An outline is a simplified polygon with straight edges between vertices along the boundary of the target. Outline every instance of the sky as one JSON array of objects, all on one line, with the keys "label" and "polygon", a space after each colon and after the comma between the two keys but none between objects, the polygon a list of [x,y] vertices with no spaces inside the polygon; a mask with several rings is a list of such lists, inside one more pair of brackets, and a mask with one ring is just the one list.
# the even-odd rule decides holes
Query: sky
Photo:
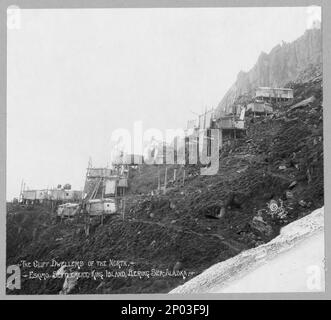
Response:
[{"label": "sky", "polygon": [[215,108],[234,81],[239,71],[247,71],[253,67],[262,50],[267,53],[277,44],[293,41],[304,33],[316,12],[304,7],[270,8],[208,8],[70,9],[21,9],[19,28],[7,29],[7,200],[18,197],[22,179],[30,189],[50,188],[61,184],[70,183],[73,189],[83,189],[87,164],[91,156],[93,166],[105,167],[109,162],[111,151],[111,136],[115,129],[123,128],[133,133],[134,122],[141,121],[144,130],[156,128],[161,130],[183,128],[188,121],[207,108]]}]

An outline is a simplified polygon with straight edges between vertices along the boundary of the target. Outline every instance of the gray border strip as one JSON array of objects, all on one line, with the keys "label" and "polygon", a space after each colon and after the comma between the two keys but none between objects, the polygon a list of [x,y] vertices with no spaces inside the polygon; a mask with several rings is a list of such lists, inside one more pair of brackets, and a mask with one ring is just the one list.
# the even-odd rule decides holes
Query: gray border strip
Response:
[{"label": "gray border strip", "polygon": [[[331,89],[330,85],[331,71],[330,62],[331,34],[331,2],[326,0],[271,0],[267,1],[259,0],[171,0],[121,0],[96,0],[92,1],[82,0],[19,0],[15,1],[5,0],[0,0],[0,19],[1,23],[0,32],[1,43],[0,48],[0,95],[1,99],[0,108],[0,191],[0,252],[1,256],[0,263],[0,287],[0,298],[10,300],[48,300],[52,299],[65,300],[89,299],[116,300],[126,299],[147,300],[164,300],[168,299],[179,300],[194,300],[198,299],[207,300],[214,300],[227,299],[231,300],[254,299],[331,299],[331,293],[330,288],[331,276],[328,270],[330,266],[329,257],[331,246],[331,220],[326,213],[325,217],[326,267],[326,293],[281,293],[221,294],[205,294],[183,295],[152,294],[76,295],[61,296],[57,295],[23,295],[19,296],[5,295],[6,261],[5,257],[6,241],[6,127],[6,92],[7,68],[6,63],[7,41],[6,10],[8,6],[15,5],[23,9],[34,8],[143,8],[152,7],[156,8],[177,7],[287,7],[317,5],[322,6],[323,55],[323,65],[324,107],[330,105],[331,99]],[[330,122],[331,110],[324,108],[324,148],[325,164],[329,163],[331,146],[330,135],[331,131],[326,124]],[[330,168],[325,166],[325,174],[324,178],[325,188],[325,211],[329,206],[329,196],[331,188]]]}]

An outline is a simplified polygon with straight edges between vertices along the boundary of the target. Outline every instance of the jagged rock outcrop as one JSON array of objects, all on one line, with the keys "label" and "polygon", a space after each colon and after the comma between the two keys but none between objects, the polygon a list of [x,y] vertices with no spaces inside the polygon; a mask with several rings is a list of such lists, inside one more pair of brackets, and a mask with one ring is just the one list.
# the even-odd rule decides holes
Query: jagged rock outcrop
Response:
[{"label": "jagged rock outcrop", "polygon": [[225,95],[219,104],[216,111],[219,115],[237,99],[242,95],[253,93],[254,89],[259,86],[283,87],[289,82],[294,80],[308,67],[322,64],[322,35],[320,29],[308,29],[301,37],[291,43],[283,43],[274,47],[269,54],[262,52],[253,68],[247,72],[240,71],[235,82]]}]

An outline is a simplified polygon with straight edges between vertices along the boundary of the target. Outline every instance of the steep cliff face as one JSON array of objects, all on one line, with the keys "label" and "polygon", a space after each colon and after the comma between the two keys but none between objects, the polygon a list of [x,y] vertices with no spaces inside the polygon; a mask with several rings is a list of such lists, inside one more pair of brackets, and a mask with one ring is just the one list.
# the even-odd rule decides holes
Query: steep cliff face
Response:
[{"label": "steep cliff face", "polygon": [[219,114],[234,102],[241,95],[252,93],[256,87],[261,86],[281,87],[286,85],[290,81],[294,80],[308,67],[312,65],[321,65],[322,61],[322,38],[321,29],[309,29],[302,36],[293,42],[275,46],[269,54],[262,52],[253,68],[247,72],[240,71],[235,82],[225,95],[217,107],[217,113]]}]

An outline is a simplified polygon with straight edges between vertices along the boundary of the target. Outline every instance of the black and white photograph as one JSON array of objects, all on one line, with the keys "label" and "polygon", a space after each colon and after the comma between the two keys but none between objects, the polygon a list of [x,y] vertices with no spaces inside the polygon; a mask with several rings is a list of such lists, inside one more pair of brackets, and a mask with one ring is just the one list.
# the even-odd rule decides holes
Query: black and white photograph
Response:
[{"label": "black and white photograph", "polygon": [[165,294],[170,298],[185,294],[274,293],[325,293],[324,177],[322,7],[317,5],[302,6],[168,7],[29,8],[12,5],[7,8],[6,135],[6,211],[3,215],[6,228],[6,296],[78,295]]}]

